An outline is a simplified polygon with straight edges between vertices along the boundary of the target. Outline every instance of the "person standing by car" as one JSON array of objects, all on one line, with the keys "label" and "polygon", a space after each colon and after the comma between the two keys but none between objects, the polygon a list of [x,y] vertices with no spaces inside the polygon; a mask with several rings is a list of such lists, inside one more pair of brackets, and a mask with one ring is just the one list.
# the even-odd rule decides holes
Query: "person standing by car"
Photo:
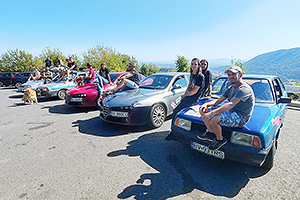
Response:
[{"label": "person standing by car", "polygon": [[[200,60],[197,58],[193,58],[191,62],[190,75],[190,81],[186,91],[184,95],[183,96],[182,94],[181,101],[173,111],[172,118],[172,124],[173,122],[175,117],[178,112],[182,109],[197,103],[204,93],[205,79],[204,75],[202,73],[202,69],[200,65]],[[170,140],[175,139],[175,137],[172,132],[166,137],[166,140]]]},{"label": "person standing by car", "polygon": [[102,62],[104,63],[101,63],[100,69],[99,71],[99,75],[103,77],[108,80],[111,85],[112,83],[109,73],[109,69],[107,67],[106,63]]},{"label": "person standing by car", "polygon": [[[230,127],[235,127],[242,128],[250,119],[254,106],[255,99],[253,91],[251,87],[246,83],[242,81],[242,69],[237,66],[231,66],[224,72],[227,74],[229,82],[232,84],[219,99],[205,103],[201,107],[200,105],[199,111],[205,124],[207,131],[201,135],[197,135],[198,139],[211,141],[212,140],[211,144],[207,147],[211,150],[217,150],[221,147],[227,143],[226,137],[225,139],[222,134],[222,130],[221,126]],[[229,99],[227,103],[221,106],[217,106],[226,100]],[[209,133],[214,133],[215,137],[213,140],[211,138]],[[213,106],[210,108],[208,107]]]},{"label": "person standing by car", "polygon": [[203,96],[209,98],[211,97],[212,91],[212,74],[210,70],[208,68],[208,61],[206,59],[202,59],[200,62],[200,63],[202,70],[202,74],[204,75],[205,79],[204,91],[202,92],[204,92]]},{"label": "person standing by car", "polygon": [[84,81],[87,83],[89,83],[95,80],[95,73],[94,69],[93,69],[91,64],[89,63],[87,63],[87,67],[89,68],[89,74],[85,79]]},{"label": "person standing by car", "polygon": [[136,69],[135,70],[136,64],[134,62],[130,62],[129,61],[128,66],[129,73],[120,78],[120,80],[117,84],[117,85],[113,90],[112,92],[116,92],[123,87],[132,88],[130,89],[138,88],[140,83],[140,79],[139,74]]},{"label": "person standing by car", "polygon": [[52,59],[51,61],[49,55],[45,61],[45,67],[47,67],[51,68],[53,64],[52,63]]}]

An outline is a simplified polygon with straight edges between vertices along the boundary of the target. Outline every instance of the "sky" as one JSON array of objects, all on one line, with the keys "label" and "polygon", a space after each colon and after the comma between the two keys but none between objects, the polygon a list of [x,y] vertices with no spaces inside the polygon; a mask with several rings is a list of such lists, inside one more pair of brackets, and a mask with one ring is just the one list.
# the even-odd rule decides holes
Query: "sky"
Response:
[{"label": "sky", "polygon": [[35,55],[40,55],[45,48],[58,49],[65,55],[76,54],[80,56],[89,49],[97,45],[102,45],[113,48],[118,52],[135,57],[140,62],[174,62],[179,54],[189,59],[196,57],[209,59],[232,58],[248,60],[260,54],[281,49],[300,47],[300,28],[299,24],[300,14],[300,1],[296,0],[182,0],[98,0],[53,0],[49,1],[31,0],[1,0],[0,25],[0,55],[10,50],[19,49]]}]

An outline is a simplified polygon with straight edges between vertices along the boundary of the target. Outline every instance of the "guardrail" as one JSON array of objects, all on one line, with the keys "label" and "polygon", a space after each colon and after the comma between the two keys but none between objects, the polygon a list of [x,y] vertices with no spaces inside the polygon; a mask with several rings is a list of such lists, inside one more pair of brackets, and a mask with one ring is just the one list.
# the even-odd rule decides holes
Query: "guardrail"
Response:
[{"label": "guardrail", "polygon": [[[300,86],[289,85],[285,85],[286,91],[289,93],[300,93]],[[293,101],[287,105],[289,106],[287,107],[295,107],[300,108],[300,101]]]},{"label": "guardrail", "polygon": [[300,93],[300,86],[289,85],[285,85],[286,91],[289,93]]}]

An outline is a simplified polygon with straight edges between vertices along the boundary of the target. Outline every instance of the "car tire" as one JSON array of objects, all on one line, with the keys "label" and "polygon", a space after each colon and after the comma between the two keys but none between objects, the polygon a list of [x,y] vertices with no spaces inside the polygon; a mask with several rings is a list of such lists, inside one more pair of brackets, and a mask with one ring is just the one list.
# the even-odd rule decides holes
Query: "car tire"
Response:
[{"label": "car tire", "polygon": [[14,88],[17,88],[23,84],[20,82],[16,82],[14,86],[16,87]]},{"label": "car tire", "polygon": [[154,104],[156,105],[152,106],[149,116],[148,123],[149,126],[153,128],[157,128],[161,126],[164,122],[166,117],[166,111],[165,107],[161,104]]},{"label": "car tire", "polygon": [[59,90],[57,94],[58,98],[62,100],[64,100],[66,95],[66,90]]},{"label": "car tire", "polygon": [[2,81],[0,81],[0,87],[3,87],[4,85]]},{"label": "car tire", "polygon": [[274,140],[274,142],[271,149],[270,150],[262,166],[263,168],[268,169],[268,170],[272,168],[274,163],[274,156],[276,151],[275,142]]}]

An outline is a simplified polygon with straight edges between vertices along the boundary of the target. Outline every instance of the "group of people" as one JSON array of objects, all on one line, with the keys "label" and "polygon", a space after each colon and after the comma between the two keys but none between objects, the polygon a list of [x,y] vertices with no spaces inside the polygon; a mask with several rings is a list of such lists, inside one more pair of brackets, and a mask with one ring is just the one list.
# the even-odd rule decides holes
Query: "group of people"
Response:
[{"label": "group of people", "polygon": [[[242,69],[237,66],[231,66],[224,72],[227,74],[229,82],[232,84],[219,99],[207,102],[200,106],[199,112],[207,128],[206,132],[196,136],[200,140],[212,141],[208,147],[211,150],[217,150],[227,143],[227,140],[223,137],[221,126],[230,127],[243,127],[250,119],[253,110],[255,98],[252,90],[249,85],[242,81]],[[184,108],[198,103],[199,99],[203,97],[207,99],[211,98],[212,90],[212,74],[208,67],[208,61],[205,59],[199,60],[197,57],[191,60],[190,75],[190,79],[189,84],[185,93],[181,98],[180,102],[174,110],[172,117],[172,124],[177,113]],[[140,83],[140,78],[134,62],[131,62],[127,64],[129,73],[120,78],[116,85],[109,93],[113,93],[126,88],[138,88]],[[68,81],[70,73],[78,73],[78,68],[76,63],[71,56],[67,59],[68,65],[65,67],[58,56],[58,66],[64,66],[64,68],[65,69],[60,71],[62,77],[66,75]],[[111,85],[112,83],[106,63],[102,63],[98,74],[106,79]],[[52,77],[52,73],[49,70],[52,65],[52,62],[48,56],[45,62],[45,70],[42,74],[43,78]],[[90,62],[86,64],[89,71],[88,76],[84,78],[86,82],[91,82],[95,80],[95,72]],[[30,77],[34,80],[38,79],[40,75],[37,69]],[[166,140],[176,139],[172,131],[166,138]],[[224,105],[220,106],[225,100],[229,100]]]},{"label": "group of people", "polygon": [[[246,83],[242,81],[242,69],[237,66],[230,66],[224,73],[228,75],[228,80],[231,84],[219,99],[210,101],[200,106],[199,112],[207,129],[204,133],[197,135],[198,140],[203,140],[210,141],[208,148],[211,150],[217,150],[227,143],[227,139],[223,137],[221,126],[241,128],[249,121],[253,111],[255,99],[252,88]],[[212,75],[208,67],[208,62],[204,59],[200,61],[198,58],[194,58],[191,62],[191,66],[190,73],[191,73],[189,85],[178,106],[174,110],[172,120],[172,124],[177,113],[184,108],[196,104],[199,100],[199,98],[210,98],[212,93]],[[176,139],[172,131],[166,138],[166,140]],[[220,106],[225,100],[229,101]]]}]

